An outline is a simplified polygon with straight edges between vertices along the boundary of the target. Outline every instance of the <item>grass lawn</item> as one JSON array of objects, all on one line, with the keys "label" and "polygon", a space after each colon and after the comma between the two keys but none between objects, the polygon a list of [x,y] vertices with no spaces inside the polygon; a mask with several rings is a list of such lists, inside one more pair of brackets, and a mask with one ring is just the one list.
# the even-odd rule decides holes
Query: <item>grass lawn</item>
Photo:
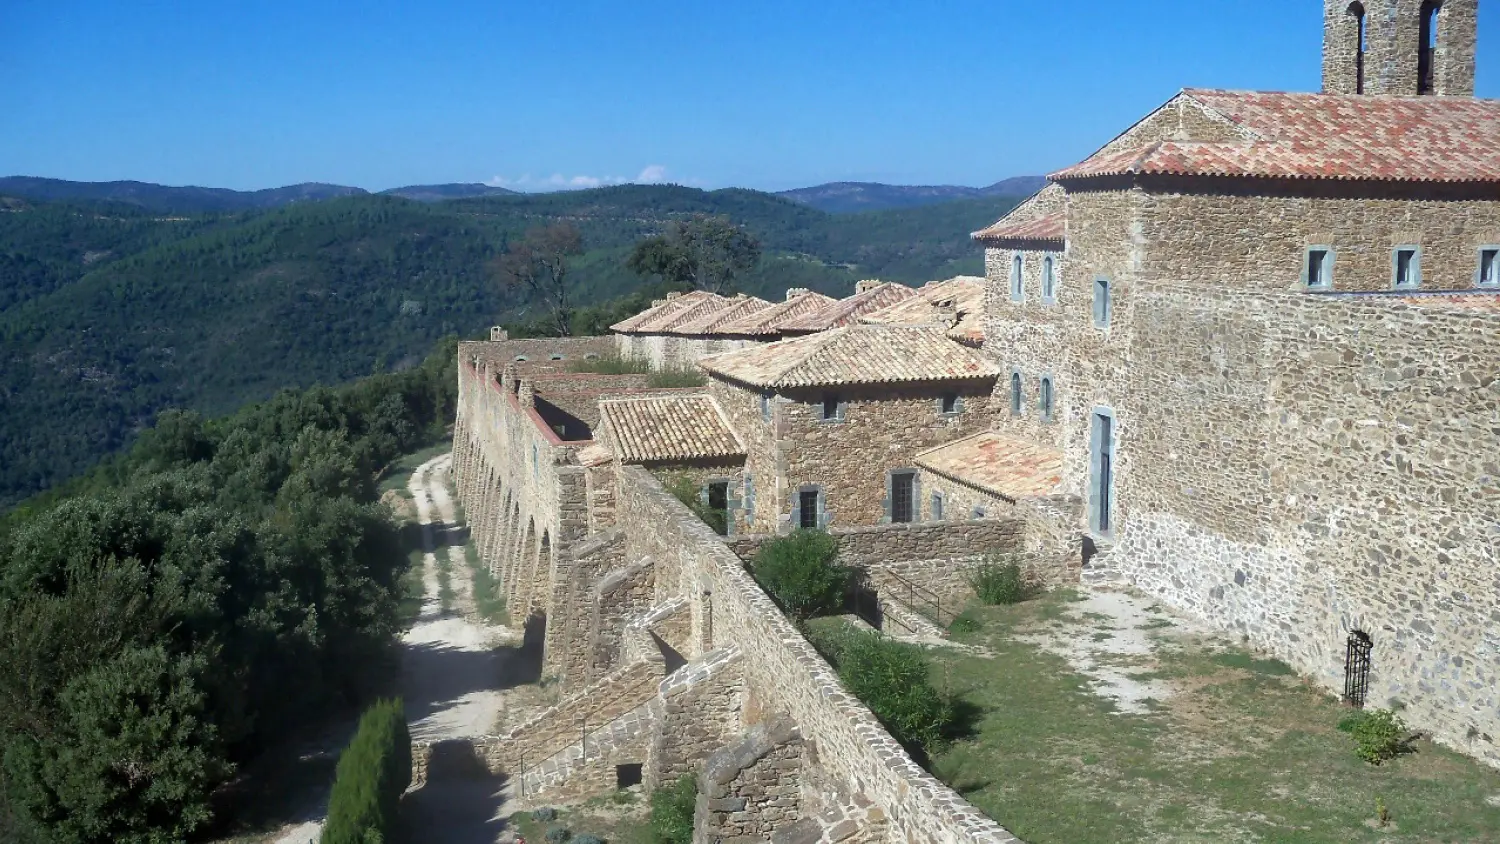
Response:
[{"label": "grass lawn", "polygon": [[[1072,593],[1061,591],[1015,606],[970,608],[979,630],[954,634],[953,640],[982,649],[977,652],[933,648],[935,682],[983,709],[974,732],[934,758],[935,773],[1029,844],[1116,844],[1120,842],[1500,842],[1500,773],[1422,740],[1414,744],[1415,752],[1376,768],[1355,757],[1352,739],[1336,727],[1348,710],[1277,661],[1256,658],[1220,639],[1189,633],[1153,607],[1130,616],[1128,627],[1086,610]],[[1377,799],[1389,810],[1389,826],[1377,824]],[[1123,640],[1149,647],[1108,649]],[[1122,688],[1119,700],[1100,693]]]},{"label": "grass lawn", "polygon": [[476,612],[486,623],[498,625],[509,625],[504,596],[500,589],[500,583],[480,560],[475,545],[471,539],[464,547],[465,560],[472,573],[472,596]]},{"label": "grass lawn", "polygon": [[547,844],[546,832],[554,828],[568,829],[574,837],[587,834],[595,836],[610,844],[652,844],[654,839],[649,835],[647,820],[649,808],[639,794],[631,791],[621,791],[607,797],[593,798],[576,807],[555,809],[557,818],[548,822],[534,819],[531,812],[519,812],[511,816],[512,827],[521,833],[528,843]]},{"label": "grass lawn", "polygon": [[452,449],[451,439],[444,438],[425,448],[398,458],[382,470],[378,479],[378,489],[381,494],[394,490],[405,499],[410,497],[407,485],[413,472],[422,464]]}]

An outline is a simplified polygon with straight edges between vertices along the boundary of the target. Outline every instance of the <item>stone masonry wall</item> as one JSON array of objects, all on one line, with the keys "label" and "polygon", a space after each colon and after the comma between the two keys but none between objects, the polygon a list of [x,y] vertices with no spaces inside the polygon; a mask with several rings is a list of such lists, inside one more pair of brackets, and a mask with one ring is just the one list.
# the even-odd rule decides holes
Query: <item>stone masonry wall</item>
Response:
[{"label": "stone masonry wall", "polygon": [[702,843],[769,840],[772,833],[793,825],[801,818],[800,780],[806,757],[803,740],[790,719],[782,718],[752,727],[739,741],[721,749],[708,759],[702,774],[696,812],[694,841]]},{"label": "stone masonry wall", "polygon": [[592,593],[588,640],[592,645],[592,661],[588,676],[601,676],[618,664],[621,656],[622,639],[627,621],[639,615],[651,606],[655,588],[653,562],[647,558],[607,573],[595,586]]},{"label": "stone masonry wall", "polygon": [[631,556],[678,557],[683,570],[684,597],[707,608],[712,615],[711,636],[741,651],[747,696],[744,710],[748,715],[784,713],[796,722],[804,735],[817,736],[820,765],[833,777],[848,785],[850,793],[865,795],[887,813],[886,841],[925,844],[961,842],[1014,842],[1018,840],[965,802],[960,796],[917,766],[860,702],[844,691],[834,672],[752,580],[737,556],[705,525],[665,491],[643,468],[627,466],[622,472],[618,515],[628,537]]},{"label": "stone masonry wall", "polygon": [[644,770],[644,786],[649,790],[671,785],[680,776],[697,774],[706,759],[740,733],[744,690],[743,658],[739,649],[727,648],[710,652],[701,660],[662,681],[658,697],[652,703],[652,713],[657,726]]},{"label": "stone masonry wall", "polygon": [[1500,302],[1419,306],[1368,298],[1233,294],[1187,285],[1153,285],[1141,290],[1135,306],[1130,391],[1119,409],[1121,536],[1112,559],[1136,586],[1267,649],[1333,691],[1342,691],[1346,640],[1358,628],[1374,639],[1370,705],[1402,701],[1409,720],[1445,744],[1500,766],[1500,468],[1495,449],[1500,415]]}]

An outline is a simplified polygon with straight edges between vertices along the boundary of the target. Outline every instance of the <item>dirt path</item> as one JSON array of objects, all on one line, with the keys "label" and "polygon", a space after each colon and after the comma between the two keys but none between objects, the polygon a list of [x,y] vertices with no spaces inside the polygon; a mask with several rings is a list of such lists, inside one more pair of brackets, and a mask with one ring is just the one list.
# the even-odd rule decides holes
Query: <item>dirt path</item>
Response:
[{"label": "dirt path", "polygon": [[[489,733],[500,707],[506,659],[513,649],[498,647],[521,638],[507,628],[479,623],[473,614],[472,575],[467,565],[455,505],[445,484],[452,456],[445,454],[418,466],[408,483],[423,530],[423,600],[418,618],[403,637],[402,689],[413,740],[440,741]],[[497,783],[481,778],[430,783],[409,798],[422,841],[440,844],[465,844],[495,841],[500,833],[501,800]],[[306,844],[319,838],[326,809],[327,793],[318,797],[316,817],[282,830],[274,844]],[[442,610],[439,554],[446,556],[453,595],[451,613]]]}]

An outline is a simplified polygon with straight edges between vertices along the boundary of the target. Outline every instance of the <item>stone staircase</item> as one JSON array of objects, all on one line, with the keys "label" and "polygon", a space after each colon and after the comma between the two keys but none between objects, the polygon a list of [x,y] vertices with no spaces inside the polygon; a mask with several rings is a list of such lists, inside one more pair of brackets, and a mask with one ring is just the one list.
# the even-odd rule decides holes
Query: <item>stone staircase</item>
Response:
[{"label": "stone staircase", "polygon": [[1083,565],[1080,572],[1080,581],[1083,586],[1098,589],[1119,589],[1127,586],[1128,582],[1113,564],[1112,558],[1113,546],[1099,544]]},{"label": "stone staircase", "polygon": [[641,743],[650,733],[652,725],[651,705],[647,703],[596,729],[592,729],[578,742],[535,764],[529,763],[523,775],[509,783],[508,788],[517,789],[516,797],[528,799],[535,795],[544,795],[564,784],[587,763],[612,758],[620,751]]}]

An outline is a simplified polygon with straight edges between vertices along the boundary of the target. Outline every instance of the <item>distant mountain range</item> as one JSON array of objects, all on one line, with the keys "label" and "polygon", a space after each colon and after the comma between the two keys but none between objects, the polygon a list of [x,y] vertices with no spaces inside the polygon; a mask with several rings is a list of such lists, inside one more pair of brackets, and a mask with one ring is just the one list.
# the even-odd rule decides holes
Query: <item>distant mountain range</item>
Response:
[{"label": "distant mountain range", "polygon": [[906,186],[859,182],[837,182],[779,192],[778,195],[829,213],[847,213],[917,207],[965,199],[1000,196],[1028,196],[1045,186],[1046,178],[1039,176],[1022,176],[1003,180],[992,185],[979,188],[949,185],[929,186]]},{"label": "distant mountain range", "polygon": [[[227,213],[275,208],[299,202],[311,202],[370,193],[362,188],[319,183],[309,183],[252,191],[190,186],[176,187],[133,181],[81,182],[35,177],[0,177],[0,195],[18,196],[33,201],[110,201],[126,203],[156,212],[182,214]],[[857,182],[838,182],[780,192],[779,196],[826,212],[835,214],[910,208],[968,199],[1029,195],[1045,185],[1044,177],[1024,176],[1003,180],[987,187],[943,186],[905,186]],[[478,183],[453,183],[392,188],[379,193],[425,202],[512,195],[517,192]]]},{"label": "distant mountain range", "polygon": [[[109,201],[125,203],[160,213],[224,213],[276,208],[298,202],[317,201],[370,193],[362,188],[319,183],[305,183],[277,188],[249,191],[191,186],[174,187],[136,181],[82,182],[36,177],[0,177],[0,195],[16,196],[35,201]],[[481,184],[442,184],[399,187],[380,192],[425,202],[509,194],[513,191]]]}]

